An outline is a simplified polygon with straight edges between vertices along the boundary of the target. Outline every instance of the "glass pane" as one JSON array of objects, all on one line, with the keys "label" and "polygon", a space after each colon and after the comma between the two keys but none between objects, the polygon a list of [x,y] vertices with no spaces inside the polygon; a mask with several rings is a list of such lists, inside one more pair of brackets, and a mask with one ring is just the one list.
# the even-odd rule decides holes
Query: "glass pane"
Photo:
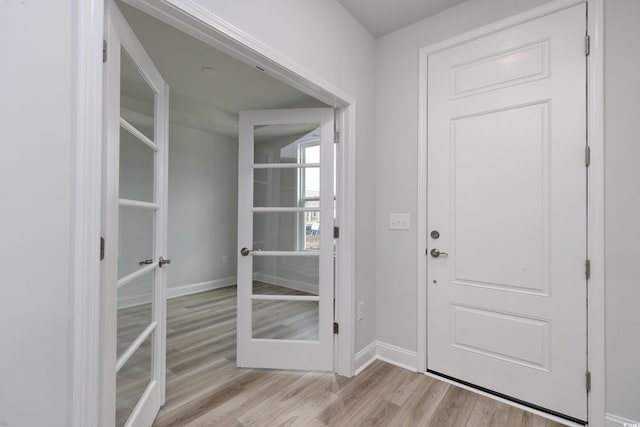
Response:
[{"label": "glass pane", "polygon": [[284,125],[259,125],[254,127],[254,163],[258,164],[271,163],[319,163],[319,155],[314,158],[304,159],[303,147],[306,145],[317,145],[320,141],[320,129],[319,124],[288,124]]},{"label": "glass pane", "polygon": [[121,127],[120,132],[120,157],[119,161],[120,167],[119,175],[120,189],[120,198],[150,202],[154,202],[154,164],[155,152],[125,129]]},{"label": "glass pane", "polygon": [[[300,212],[272,213],[258,212],[254,213],[253,222],[253,233],[254,239],[252,248],[256,249],[272,251],[294,251],[315,250],[319,250],[319,234],[320,228],[319,211],[313,211],[311,212]],[[304,206],[313,207],[311,205],[319,202],[306,202]]]},{"label": "glass pane", "polygon": [[155,101],[155,93],[140,73],[124,49],[121,49],[121,117],[125,119],[151,140],[154,141],[154,123]]},{"label": "glass pane", "polygon": [[155,271],[151,271],[133,281],[118,289],[117,339],[117,353],[118,357],[122,354],[152,321],[152,303],[154,284]]},{"label": "glass pane", "polygon": [[139,262],[147,260],[153,260],[153,256],[155,211],[150,209],[126,206],[120,206],[119,211],[119,239],[118,262],[118,277],[121,278],[141,268]]},{"label": "glass pane", "polygon": [[[318,198],[320,194],[319,178],[320,172],[319,167],[311,167],[307,168],[284,168],[254,169],[254,207],[301,207],[304,199],[309,197]],[[305,179],[309,176],[309,182]]]},{"label": "glass pane", "polygon": [[253,264],[254,294],[299,295],[318,295],[319,283],[319,257],[315,256],[253,256]]},{"label": "glass pane", "polygon": [[116,379],[116,426],[120,427],[124,425],[147,387],[152,377],[151,373],[152,337],[153,333],[142,344],[120,370],[117,374]]},{"label": "glass pane", "polygon": [[318,305],[317,301],[259,301],[254,300],[252,303],[252,338],[275,339],[304,340],[318,340],[319,334]]}]

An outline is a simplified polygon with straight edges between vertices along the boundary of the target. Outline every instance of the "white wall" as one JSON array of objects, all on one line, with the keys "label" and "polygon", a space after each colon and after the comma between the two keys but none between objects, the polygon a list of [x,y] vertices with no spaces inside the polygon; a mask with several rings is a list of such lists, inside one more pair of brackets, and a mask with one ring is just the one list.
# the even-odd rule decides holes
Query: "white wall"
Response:
[{"label": "white wall", "polygon": [[69,425],[70,398],[71,312],[72,191],[73,109],[72,103],[75,82],[73,1],[33,2],[11,0],[0,3],[0,196],[1,200],[0,219],[0,419],[0,425],[13,427],[40,426],[65,427]]},{"label": "white wall", "polygon": [[[418,52],[420,48],[543,4],[548,0],[469,0],[439,14],[378,39],[376,54],[376,222],[376,297],[378,302],[376,327],[378,340],[416,352],[417,295],[416,290],[418,256],[424,256],[424,248],[417,248],[417,158],[418,136]],[[411,231],[388,231],[388,216],[392,213],[411,213]]]},{"label": "white wall", "polygon": [[237,140],[196,129],[189,128],[172,123],[170,127],[169,166],[169,219],[168,253],[172,263],[168,275],[169,292],[176,288],[207,282],[215,282],[236,276],[237,238],[238,145]]},{"label": "white wall", "polygon": [[198,4],[287,57],[316,75],[348,93],[356,99],[357,107],[356,235],[356,301],[367,301],[367,318],[356,323],[356,352],[375,340],[375,271],[373,267],[375,258],[375,222],[373,213],[375,209],[375,172],[374,113],[375,92],[374,77],[374,38],[337,2],[332,0],[314,1],[284,0],[247,0],[240,2],[224,0],[193,0]]},{"label": "white wall", "polygon": [[640,282],[637,266],[640,255],[640,169],[637,164],[640,157],[640,80],[640,52],[636,46],[640,38],[640,2],[636,0],[606,0],[605,5],[605,125],[606,211],[606,327],[607,399],[606,412],[640,422],[640,369],[638,363],[640,359]]}]

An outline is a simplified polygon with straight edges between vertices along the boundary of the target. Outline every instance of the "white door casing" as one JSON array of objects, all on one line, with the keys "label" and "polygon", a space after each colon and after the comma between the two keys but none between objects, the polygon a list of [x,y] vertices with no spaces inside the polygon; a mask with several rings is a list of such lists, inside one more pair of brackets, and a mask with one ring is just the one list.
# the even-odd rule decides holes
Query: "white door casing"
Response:
[{"label": "white door casing", "polygon": [[428,55],[428,202],[427,233],[438,230],[439,238],[427,237],[429,250],[436,249],[448,255],[428,256],[427,369],[577,420],[586,420],[586,281],[584,271],[586,256],[586,175],[584,157],[586,142],[586,65],[584,49],[586,6],[582,4]]},{"label": "white door casing", "polygon": [[[237,365],[243,367],[332,371],[333,367],[333,232],[334,204],[333,167],[334,111],[330,108],[246,111],[240,113],[239,154],[238,249],[245,248],[252,251],[246,255],[238,254],[238,300]],[[319,195],[312,194],[309,207],[302,206],[301,183],[308,171],[318,170]],[[319,236],[317,224],[308,225],[307,232],[312,232],[319,243],[319,250],[300,247],[302,239],[296,233],[305,233],[304,217],[308,213],[320,214]],[[316,310],[318,319],[312,321],[307,336],[296,336],[297,316],[289,316],[284,306],[297,307],[296,312],[301,316]],[[300,155],[300,150],[312,139],[319,145],[319,161],[306,162]],[[266,312],[268,320],[280,317],[281,331],[291,327],[291,334],[279,335],[275,332],[262,330]],[[255,281],[281,286],[281,291],[266,296],[253,287]],[[286,291],[293,289],[304,293]]]},{"label": "white door casing", "polygon": [[[102,234],[105,238],[104,257],[102,264],[103,337],[102,344],[102,426],[120,425],[145,427],[151,425],[164,399],[165,375],[165,335],[166,325],[165,288],[167,267],[159,263],[160,257],[167,256],[166,240],[168,136],[168,87],[114,2],[105,2],[105,35],[107,59],[104,69],[104,130]],[[148,317],[141,324],[119,325],[119,313],[123,313],[127,305],[136,307]],[[123,90],[129,98],[127,106],[123,105]],[[127,386],[117,387],[117,381],[128,382]],[[140,93],[150,94],[150,99],[145,99]],[[140,107],[134,112],[128,105]]]}]

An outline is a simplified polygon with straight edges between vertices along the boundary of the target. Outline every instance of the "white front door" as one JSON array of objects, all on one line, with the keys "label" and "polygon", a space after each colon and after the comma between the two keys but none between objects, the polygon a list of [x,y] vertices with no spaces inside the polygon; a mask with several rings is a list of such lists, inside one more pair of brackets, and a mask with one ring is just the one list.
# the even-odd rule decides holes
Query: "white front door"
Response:
[{"label": "white front door", "polygon": [[587,331],[585,260],[586,256],[586,76],[585,39],[586,8],[583,4],[429,55],[428,66],[428,370],[576,420],[587,420],[587,393],[585,388]]},{"label": "white front door", "polygon": [[250,111],[240,113],[238,248],[238,299],[237,366],[244,367],[332,371],[333,367],[333,254],[334,185],[333,180],[334,141],[333,108]]},{"label": "white front door", "polygon": [[166,223],[168,88],[114,2],[106,1],[105,39],[108,47],[104,78],[105,114],[103,235],[105,239],[103,269],[103,393],[102,426],[150,426],[164,400],[165,358],[165,324],[164,287],[167,267],[162,257],[166,257]]}]

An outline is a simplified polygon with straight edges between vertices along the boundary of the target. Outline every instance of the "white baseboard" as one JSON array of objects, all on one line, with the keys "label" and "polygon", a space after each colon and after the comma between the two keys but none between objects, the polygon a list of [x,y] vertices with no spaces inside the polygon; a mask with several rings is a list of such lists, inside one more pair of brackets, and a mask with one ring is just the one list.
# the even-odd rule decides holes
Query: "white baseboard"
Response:
[{"label": "white baseboard", "polygon": [[[192,284],[175,287],[167,288],[167,299],[169,299],[192,294],[225,287],[237,284],[237,278],[235,276]],[[135,307],[136,306],[150,303],[149,295],[143,295],[141,296],[132,296],[119,299],[118,304],[119,309]]]},{"label": "white baseboard", "polygon": [[640,427],[640,421],[635,421],[615,415],[607,413],[605,417],[606,423],[606,427]]},{"label": "white baseboard", "polygon": [[233,277],[229,277],[210,281],[174,287],[167,288],[167,299],[175,298],[205,291],[231,286],[237,284],[237,279],[234,275]]},{"label": "white baseboard", "polygon": [[417,356],[416,352],[386,343],[379,341],[374,341],[355,355],[355,375],[357,375],[376,360],[380,360],[402,368],[417,372]]},{"label": "white baseboard", "polygon": [[365,347],[355,355],[354,367],[355,369],[354,375],[358,375],[372,363],[377,359],[377,342],[373,341]]},{"label": "white baseboard", "polygon": [[417,353],[400,347],[379,341],[377,341],[377,357],[378,359],[397,366],[413,371],[417,372]]},{"label": "white baseboard", "polygon": [[255,272],[253,275],[253,280],[275,285],[281,286],[317,295],[318,290],[318,286],[316,285],[300,281],[274,276],[259,272]]}]

